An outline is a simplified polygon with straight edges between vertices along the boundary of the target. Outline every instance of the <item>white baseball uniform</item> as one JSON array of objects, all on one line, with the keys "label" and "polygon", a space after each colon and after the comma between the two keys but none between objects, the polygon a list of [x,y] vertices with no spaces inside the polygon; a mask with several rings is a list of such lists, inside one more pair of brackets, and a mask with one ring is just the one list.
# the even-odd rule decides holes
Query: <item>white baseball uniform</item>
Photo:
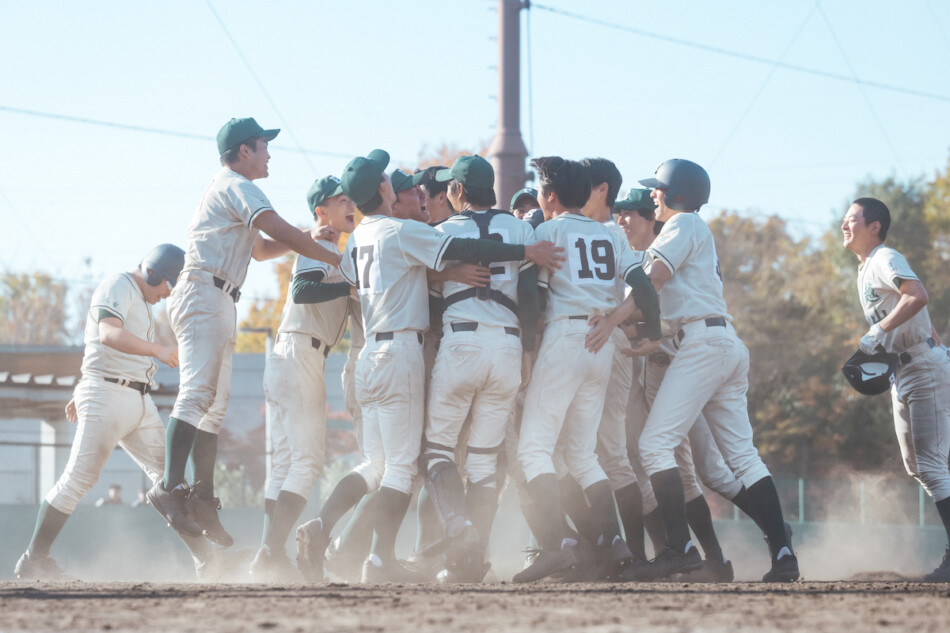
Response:
[{"label": "white baseball uniform", "polygon": [[365,344],[365,339],[359,298],[351,295],[348,300],[348,319],[350,331],[350,345],[347,360],[344,366],[341,378],[343,386],[345,405],[352,418],[352,422],[358,445],[362,451],[362,413],[356,397],[355,380],[355,369],[357,360]]},{"label": "white baseball uniform", "polygon": [[649,475],[677,467],[675,449],[683,442],[700,413],[704,414],[726,462],[738,479],[747,487],[770,475],[753,444],[746,399],[749,361],[748,350],[735,333],[722,293],[722,284],[713,236],[707,225],[696,213],[680,212],[667,221],[647,252],[651,260],[661,262],[673,274],[659,292],[664,337],[670,337],[677,349],[657,392],[639,443],[643,467]]},{"label": "white baseball uniform", "polygon": [[607,478],[596,457],[597,432],[603,412],[605,394],[614,353],[613,338],[595,355],[584,348],[589,317],[605,314],[617,306],[616,279],[625,277],[644,262],[642,254],[631,250],[626,240],[600,223],[578,214],[565,213],[540,225],[535,232],[537,240],[548,240],[565,249],[568,257],[562,268],[552,273],[542,269],[539,274],[539,285],[548,291],[544,316],[545,330],[531,380],[526,393],[518,453],[527,482],[541,475],[556,472],[552,457],[560,435],[563,443],[563,456],[570,473],[584,489]]},{"label": "white baseball uniform", "polygon": [[140,339],[154,341],[154,325],[150,308],[131,274],[114,275],[102,282],[95,290],[86,320],[84,339],[85,347],[81,378],[74,392],[78,423],[67,465],[61,477],[44,498],[52,507],[66,514],[71,514],[79,501],[95,484],[118,443],[144,471],[153,483],[162,477],[164,466],[164,426],[150,395],[130,386],[113,382],[106,379],[150,385],[158,365],[149,357],[126,354],[104,344],[99,340],[99,319],[107,317],[119,318],[123,328]]},{"label": "white baseball uniform", "polygon": [[[478,299],[471,286],[448,280],[430,289],[446,303],[442,325],[443,334],[432,371],[426,417],[425,434],[428,450],[444,456],[447,461],[452,461],[463,425],[470,411],[472,416],[464,469],[470,482],[494,481],[498,454],[504,442],[506,426],[513,410],[520,383],[522,356],[519,318],[512,308],[517,308],[519,272],[533,265],[531,261],[501,262],[490,265],[491,293],[500,293],[505,299]],[[489,226],[490,238],[513,244],[532,244],[535,240],[533,228],[508,213],[491,214]],[[454,237],[478,239],[480,232],[475,220],[464,214],[457,214],[438,225],[437,230]]]},{"label": "white baseball uniform", "polygon": [[231,362],[236,332],[236,301],[248,267],[259,231],[253,227],[253,222],[261,212],[274,208],[257,185],[225,166],[214,177],[205,192],[189,226],[184,269],[168,301],[168,315],[178,342],[180,358],[180,383],[179,394],[171,415],[206,432],[217,434],[224,419],[230,390]]},{"label": "white baseball uniform", "polygon": [[[897,369],[891,391],[895,427],[906,471],[920,482],[925,491],[937,501],[950,497],[950,468],[948,464],[950,445],[950,362],[944,350],[936,345],[931,336],[932,328],[928,310],[924,307],[906,322],[886,333],[883,344],[886,350],[901,355],[901,364]],[[873,250],[859,269],[857,282],[860,300],[867,321],[873,325],[892,312],[900,299],[899,287],[902,280],[919,280],[905,258],[897,250],[881,245]]]},{"label": "white baseball uniform", "polygon": [[[271,413],[272,466],[265,492],[265,498],[276,499],[282,489],[308,499],[314,484],[323,471],[326,417],[325,359],[329,352],[343,337],[349,313],[349,296],[343,296],[321,303],[295,303],[292,291],[288,291],[281,322],[273,348],[268,356],[264,380],[265,394]],[[337,283],[345,281],[338,269],[329,264],[298,255],[295,261],[290,285],[300,276],[310,273],[322,273],[322,283]],[[329,250],[338,250],[338,245],[322,239],[319,244]]]},{"label": "white baseball uniform", "polygon": [[370,491],[383,486],[409,494],[416,471],[424,419],[424,364],[422,352],[423,333],[429,326],[426,268],[442,270],[445,249],[453,238],[420,222],[379,215],[365,217],[348,239],[341,267],[342,276],[359,290],[366,341],[357,363],[355,378],[356,394],[363,416],[363,462],[355,469],[365,480]]},{"label": "white baseball uniform", "polygon": [[[630,391],[634,376],[633,372],[634,366],[633,359],[623,354],[622,350],[630,347],[630,341],[620,328],[616,328],[612,334],[614,342],[614,352],[605,397],[603,413],[597,435],[597,452],[600,463],[606,474],[614,491],[619,490],[638,481],[628,455],[626,433],[626,410]],[[625,298],[628,288],[623,279],[616,278],[616,302],[618,306]],[[627,241],[626,235],[621,227],[612,219],[602,224],[616,233],[622,240]]]}]

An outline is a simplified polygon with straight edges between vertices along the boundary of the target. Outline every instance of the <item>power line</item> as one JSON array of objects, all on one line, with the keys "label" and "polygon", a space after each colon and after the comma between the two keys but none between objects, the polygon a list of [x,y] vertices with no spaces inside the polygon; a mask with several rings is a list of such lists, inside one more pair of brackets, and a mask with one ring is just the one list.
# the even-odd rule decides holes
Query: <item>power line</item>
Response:
[{"label": "power line", "polygon": [[[710,163],[710,169],[714,166],[731,140],[739,129],[768,84],[774,74],[778,68],[778,64],[774,64],[770,69],[767,75],[757,91],[721,145],[719,149]],[[803,31],[814,13],[819,6],[817,1],[802,23],[799,28],[782,53],[779,59],[779,64],[783,61]]]},{"label": "power line", "polygon": [[[0,105],[0,111],[23,115],[105,127],[140,132],[205,141],[215,141],[215,136],[196,134],[160,128],[156,128],[96,119],[75,116]],[[353,158],[351,154],[345,153],[321,151],[316,150],[269,145],[269,149],[277,149],[301,153],[305,155],[313,155],[337,158]]]},{"label": "power line", "polygon": [[288,122],[281,112],[272,98],[266,88],[223,21],[215,9],[210,0],[206,0],[206,4],[218,22],[230,42],[275,112],[294,143],[307,162],[313,172],[317,171],[315,167],[296,136]]},{"label": "power line", "polygon": [[[892,153],[899,168],[904,172],[904,167],[895,147],[892,142],[864,87],[860,82],[856,81],[859,90],[871,114],[878,126],[880,131]],[[821,8],[820,3],[816,3],[819,12],[831,36],[833,41],[852,76],[856,79],[856,75],[854,69],[829,20],[823,9]]]},{"label": "power line", "polygon": [[950,102],[950,96],[861,79],[855,76],[848,76],[821,70],[774,60],[758,56],[652,32],[550,7],[542,4],[532,3],[532,7],[581,21],[651,39],[744,60],[755,63],[773,65],[784,69],[865,86],[946,102]]}]

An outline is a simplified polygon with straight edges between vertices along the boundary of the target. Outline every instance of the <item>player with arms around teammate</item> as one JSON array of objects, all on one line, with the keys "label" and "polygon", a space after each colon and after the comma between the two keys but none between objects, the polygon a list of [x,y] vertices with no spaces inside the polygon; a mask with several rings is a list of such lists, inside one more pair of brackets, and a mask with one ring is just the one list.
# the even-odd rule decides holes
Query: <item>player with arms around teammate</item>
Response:
[{"label": "player with arms around teammate", "polygon": [[51,545],[80,500],[95,484],[116,446],[120,444],[153,481],[159,480],[163,471],[164,449],[164,427],[149,393],[157,367],[153,357],[174,368],[178,366],[178,349],[154,343],[155,328],[150,306],[169,296],[184,263],[184,250],[170,244],[162,244],[148,253],[137,270],[109,277],[96,288],[87,314],[84,338],[85,346],[81,378],[66,411],[69,421],[78,424],[69,459],[62,476],[45,497],[37,518],[36,528],[29,547],[16,564],[15,574],[20,578],[56,578],[63,574],[49,554]]},{"label": "player with arms around teammate", "polygon": [[615,345],[608,332],[604,347],[596,353],[585,348],[590,319],[603,316],[617,307],[616,280],[619,276],[627,282],[645,323],[643,332],[649,339],[659,339],[660,331],[658,298],[643,270],[643,255],[631,250],[624,237],[580,213],[589,198],[591,187],[588,172],[580,163],[556,157],[541,157],[532,161],[540,181],[539,200],[546,221],[536,229],[536,237],[564,247],[568,253],[568,265],[554,273],[539,272],[539,284],[546,292],[545,331],[526,394],[518,451],[531,499],[544,519],[541,532],[535,535],[542,549],[529,567],[513,577],[515,582],[531,582],[571,567],[575,561],[573,549],[562,529],[560,494],[553,456],[558,444],[569,472],[584,491],[590,505],[594,527],[613,567],[608,576],[624,580],[635,559],[621,536],[610,485],[595,452]]},{"label": "player with arms around teammate", "polygon": [[[214,177],[205,192],[189,226],[184,270],[168,305],[169,318],[176,335],[181,356],[180,390],[166,430],[165,476],[148,493],[150,501],[175,530],[197,537],[203,533],[222,546],[234,544],[217,517],[218,502],[214,496],[213,481],[218,435],[227,407],[231,375],[231,360],[236,334],[236,305],[251,257],[259,261],[280,257],[291,249],[314,260],[338,265],[341,255],[315,243],[310,235],[290,225],[280,217],[254,180],[268,177],[268,144],[280,130],[264,130],[253,118],[232,119],[218,131],[217,145],[223,167]],[[183,481],[187,458],[193,453],[196,488],[192,496]]]},{"label": "player with arms around teammate", "polygon": [[[484,560],[498,496],[498,457],[504,446],[506,426],[520,386],[523,354],[521,334],[523,328],[525,351],[534,350],[538,317],[537,267],[529,260],[517,262],[481,262],[489,268],[490,278],[483,288],[446,280],[434,288],[441,299],[443,336],[432,373],[426,416],[424,455],[426,487],[434,503],[446,537],[452,541],[447,555],[448,569],[439,577],[446,581],[480,582],[486,572]],[[439,230],[451,236],[487,239],[513,244],[532,244],[535,240],[533,228],[507,212],[495,210],[494,173],[489,162],[477,155],[459,157],[451,169],[443,169],[435,178],[448,183],[448,198],[459,212],[439,225]],[[466,491],[455,461],[457,444],[464,423],[470,412],[472,418],[465,461]]]},{"label": "player with arms around teammate", "polygon": [[[752,508],[764,526],[773,564],[763,581],[793,581],[799,577],[798,563],[786,534],[782,510],[772,477],[754,445],[746,398],[749,362],[748,350],[736,334],[725,303],[717,253],[712,233],[696,211],[709,200],[710,184],[708,173],[697,163],[676,158],[659,165],[653,178],[639,181],[652,190],[656,219],[665,224],[647,252],[650,260],[650,278],[657,289],[663,309],[663,336],[671,339],[676,351],[656,393],[639,444],[642,465],[649,477],[667,531],[667,547],[649,566],[638,570],[638,579],[647,580],[700,569],[703,560],[690,538],[684,488],[675,455],[700,413],[704,414],[727,465],[748,490]],[[603,320],[614,326],[624,318],[622,308]],[[634,348],[636,353],[653,353],[659,348],[659,342]]]},{"label": "player with arms around teammate", "polygon": [[[420,448],[423,422],[424,368],[422,353],[423,332],[429,327],[426,269],[442,270],[447,260],[478,261],[520,261],[526,257],[542,265],[556,265],[558,256],[552,244],[510,245],[487,240],[471,240],[454,238],[416,221],[392,218],[392,205],[396,197],[385,170],[390,158],[383,150],[375,150],[367,157],[358,157],[348,164],[341,179],[344,191],[366,217],[349,237],[340,272],[357,288],[361,300],[366,342],[356,366],[356,389],[363,416],[363,462],[337,485],[321,512],[321,542],[325,542],[336,521],[367,492],[379,489],[375,512],[375,537],[371,554],[364,565],[363,582],[408,582],[420,578],[395,559],[395,537],[408,507],[410,492]],[[320,552],[303,553],[310,558],[320,557]]]},{"label": "player with arms around teammate", "polygon": [[[271,414],[273,451],[272,466],[265,494],[265,519],[262,546],[251,566],[251,575],[263,579],[294,579],[298,576],[285,552],[286,539],[305,506],[317,479],[323,472],[326,416],[325,360],[331,349],[342,339],[347,323],[351,287],[340,274],[338,269],[326,263],[297,255],[280,326],[265,369],[264,387]],[[354,205],[343,193],[339,178],[328,176],[314,182],[307,194],[307,201],[318,228],[329,227],[342,233],[351,233],[354,228]],[[317,243],[330,250],[339,248],[333,241],[323,240]]]},{"label": "player with arms around teammate", "polygon": [[[859,265],[857,281],[859,296],[866,319],[871,325],[868,333],[860,339],[860,349],[868,354],[877,353],[879,345],[888,352],[898,354],[900,361],[891,390],[895,428],[907,473],[914,477],[933,499],[950,540],[950,468],[947,463],[950,452],[950,361],[936,340],[927,308],[928,294],[902,254],[884,244],[891,222],[889,210],[885,204],[875,198],[858,198],[848,209],[842,223],[843,245],[858,257]],[[923,578],[929,582],[950,582],[950,545],[939,567]]]}]

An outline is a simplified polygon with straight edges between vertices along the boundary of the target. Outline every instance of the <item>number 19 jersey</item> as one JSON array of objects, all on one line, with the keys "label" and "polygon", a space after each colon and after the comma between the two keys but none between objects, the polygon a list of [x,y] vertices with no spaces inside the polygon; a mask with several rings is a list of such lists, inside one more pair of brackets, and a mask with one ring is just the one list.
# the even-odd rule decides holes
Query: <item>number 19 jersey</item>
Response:
[{"label": "number 19 jersey", "polygon": [[340,269],[345,280],[358,288],[366,338],[377,333],[406,330],[426,331],[429,325],[428,291],[426,273],[427,268],[442,270],[445,265],[443,258],[446,247],[453,238],[421,222],[372,214],[363,219],[348,239]]},{"label": "number 19 jersey", "polygon": [[579,214],[565,213],[540,225],[535,232],[537,241],[548,240],[565,249],[567,259],[559,270],[552,273],[543,268],[539,273],[539,286],[548,290],[547,305],[544,317],[545,322],[581,315],[589,316],[606,314],[618,305],[616,280],[625,278],[634,269],[644,263],[644,254],[631,249],[625,238],[601,223]]}]

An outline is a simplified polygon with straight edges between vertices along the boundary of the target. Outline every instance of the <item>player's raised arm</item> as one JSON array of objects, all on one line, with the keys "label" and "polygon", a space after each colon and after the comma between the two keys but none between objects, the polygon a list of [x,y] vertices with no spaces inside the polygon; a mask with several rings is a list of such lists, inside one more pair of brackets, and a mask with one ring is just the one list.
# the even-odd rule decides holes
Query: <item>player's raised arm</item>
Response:
[{"label": "player's raised arm", "polygon": [[309,232],[302,231],[288,223],[273,210],[266,210],[258,214],[254,221],[254,227],[269,236],[273,240],[268,240],[259,237],[254,246],[253,257],[259,261],[276,257],[285,254],[288,250],[292,250],[311,259],[339,266],[341,258],[340,253],[334,253],[313,241]]}]

